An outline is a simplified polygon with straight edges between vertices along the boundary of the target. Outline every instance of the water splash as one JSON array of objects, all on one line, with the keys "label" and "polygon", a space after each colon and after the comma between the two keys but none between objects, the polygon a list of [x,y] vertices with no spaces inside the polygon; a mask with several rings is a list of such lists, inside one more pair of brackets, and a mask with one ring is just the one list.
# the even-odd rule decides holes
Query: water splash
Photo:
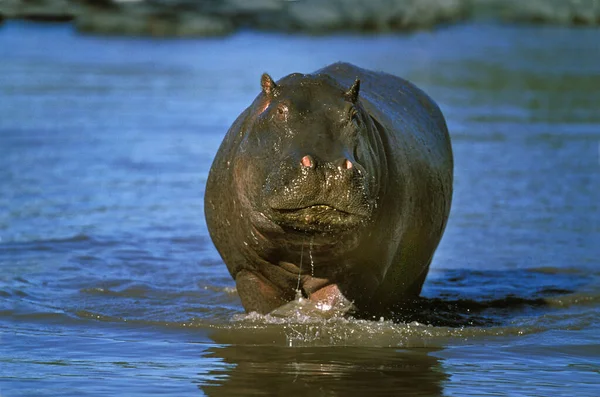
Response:
[{"label": "water splash", "polygon": [[314,236],[312,236],[310,241],[309,250],[309,254],[311,269],[311,276],[314,277],[314,262],[312,254],[312,250],[313,246]]},{"label": "water splash", "polygon": [[212,328],[211,338],[219,343],[290,346],[296,347],[337,346],[393,347],[411,348],[416,347],[442,347],[451,342],[477,340],[493,337],[522,337],[558,328],[570,329],[562,324],[557,324],[553,321],[546,324],[517,322],[495,327],[438,327],[417,322],[399,323],[381,318],[373,320],[358,319],[353,317],[328,316],[324,313],[316,310],[290,310],[284,317],[274,313],[264,315],[253,313],[234,316],[231,323]]},{"label": "water splash", "polygon": [[[303,256],[304,242],[303,240],[301,247],[301,251],[298,275],[296,293],[296,300],[300,300],[298,299],[302,297],[302,294],[300,290],[300,285],[302,268]],[[311,248],[312,246],[312,239],[311,241]],[[312,255],[311,257],[311,263],[312,261]]]}]

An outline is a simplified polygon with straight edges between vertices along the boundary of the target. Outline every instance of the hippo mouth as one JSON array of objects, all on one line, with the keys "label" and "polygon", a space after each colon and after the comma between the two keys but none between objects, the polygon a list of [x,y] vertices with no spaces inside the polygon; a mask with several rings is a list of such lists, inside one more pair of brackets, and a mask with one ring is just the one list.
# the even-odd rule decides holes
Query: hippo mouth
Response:
[{"label": "hippo mouth", "polygon": [[293,229],[305,231],[313,231],[351,228],[365,221],[369,217],[365,213],[344,208],[344,209],[327,204],[320,203],[296,208],[271,208],[274,212],[274,220],[283,227],[289,227]]}]

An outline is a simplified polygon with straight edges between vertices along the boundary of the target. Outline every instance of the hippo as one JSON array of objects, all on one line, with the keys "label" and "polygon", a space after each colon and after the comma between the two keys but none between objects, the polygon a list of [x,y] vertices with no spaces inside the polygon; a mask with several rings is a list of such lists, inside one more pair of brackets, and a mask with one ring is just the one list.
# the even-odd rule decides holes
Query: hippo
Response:
[{"label": "hippo", "polygon": [[242,112],[227,132],[210,169],[205,192],[205,214],[209,234],[235,282],[245,312],[268,313],[299,297],[329,308],[342,301],[351,301],[356,312],[371,315],[383,315],[403,306],[419,295],[449,217],[453,188],[453,158],[450,138],[444,117],[435,102],[412,83],[390,74],[368,70],[346,63],[335,63],[310,74],[293,73],[275,82],[266,72],[261,79],[261,91],[249,107]]}]

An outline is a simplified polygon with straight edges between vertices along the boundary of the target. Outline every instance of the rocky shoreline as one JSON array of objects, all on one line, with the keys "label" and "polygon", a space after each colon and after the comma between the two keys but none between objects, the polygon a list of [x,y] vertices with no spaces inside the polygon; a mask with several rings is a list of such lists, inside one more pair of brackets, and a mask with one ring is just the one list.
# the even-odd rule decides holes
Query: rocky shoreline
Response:
[{"label": "rocky shoreline", "polygon": [[320,34],[338,31],[370,32],[406,31],[432,28],[438,25],[474,18],[484,18],[514,22],[600,26],[600,0],[359,0],[0,0],[0,23],[5,19],[24,19],[38,21],[72,21],[79,31],[99,34],[138,35],[170,37],[225,35],[242,28]]}]

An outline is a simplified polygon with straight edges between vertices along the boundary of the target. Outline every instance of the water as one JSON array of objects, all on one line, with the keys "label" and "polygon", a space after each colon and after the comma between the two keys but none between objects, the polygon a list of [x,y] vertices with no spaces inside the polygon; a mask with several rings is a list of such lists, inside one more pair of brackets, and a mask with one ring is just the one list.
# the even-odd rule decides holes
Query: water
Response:
[{"label": "water", "polygon": [[[8,22],[0,28],[0,396],[197,394],[222,395],[276,394],[335,395],[364,392],[374,395],[507,395],[596,396],[600,389],[600,30],[467,24],[434,31],[406,35],[310,37],[244,32],[227,38],[162,40],[78,36],[68,25],[42,25]],[[258,92],[260,74],[267,70],[275,79],[294,71],[310,72],[338,59],[394,73],[412,80],[437,100],[448,119],[455,152],[455,198],[448,228],[434,260],[421,300],[394,322],[389,319],[361,320],[319,316],[297,302],[269,316],[244,315],[233,283],[208,237],[203,214],[203,193],[209,166],[226,129]]]}]

